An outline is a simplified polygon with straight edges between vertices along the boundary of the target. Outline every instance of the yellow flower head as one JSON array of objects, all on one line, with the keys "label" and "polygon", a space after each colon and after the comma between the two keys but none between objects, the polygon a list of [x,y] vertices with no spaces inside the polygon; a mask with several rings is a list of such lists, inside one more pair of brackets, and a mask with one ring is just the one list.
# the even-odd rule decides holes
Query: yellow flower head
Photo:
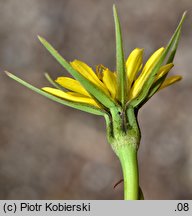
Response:
[{"label": "yellow flower head", "polygon": [[[126,63],[127,87],[128,90],[126,103],[138,96],[141,90],[149,76],[154,66],[162,55],[164,48],[162,47],[153,53],[144,66],[142,68],[143,62],[143,49],[137,48],[133,50],[127,59]],[[118,103],[119,103],[117,96],[117,72],[113,72],[107,68],[99,64],[96,68],[96,74],[93,69],[83,62],[78,60],[74,60],[74,61],[70,63],[73,68],[87,79],[93,83],[110,97]],[[61,88],[44,87],[43,90],[58,97],[75,102],[80,102],[89,104],[98,107],[103,107],[101,103],[100,103],[82,86],[80,82],[74,79],[67,77],[58,77],[55,81]],[[157,73],[154,80],[154,85],[164,76],[170,71],[173,66],[172,62],[161,67]],[[163,81],[158,89],[161,89],[173,84],[181,79],[181,76],[176,76],[176,75],[168,78]]]},{"label": "yellow flower head", "polygon": [[132,108],[137,111],[141,106],[159,90],[168,86],[180,80],[182,76],[173,76],[166,78],[168,73],[173,66],[173,61],[177,48],[182,25],[185,17],[185,12],[176,30],[167,46],[165,48],[161,47],[153,53],[145,64],[143,62],[143,49],[137,48],[132,51],[125,62],[124,57],[123,44],[122,40],[120,23],[115,6],[113,8],[115,25],[116,41],[116,70],[112,71],[102,65],[97,65],[95,71],[85,63],[79,60],[75,60],[69,63],[43,38],[39,36],[39,40],[52,55],[74,78],[60,76],[54,82],[48,74],[46,74],[47,79],[52,83],[54,87],[45,87],[39,89],[22,80],[11,73],[7,72],[8,76],[40,94],[60,103],[88,112],[98,115],[111,114],[113,109],[119,110],[119,112],[126,112],[128,108]]}]

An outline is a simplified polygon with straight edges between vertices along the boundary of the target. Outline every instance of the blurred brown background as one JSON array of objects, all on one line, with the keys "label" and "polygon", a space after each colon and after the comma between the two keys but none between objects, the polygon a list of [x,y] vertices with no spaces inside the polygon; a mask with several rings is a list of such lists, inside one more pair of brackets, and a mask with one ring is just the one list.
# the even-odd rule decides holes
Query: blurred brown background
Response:
[{"label": "blurred brown background", "polygon": [[175,66],[171,73],[183,75],[184,79],[176,85],[166,89],[154,96],[142,109],[139,114],[139,119],[142,132],[142,140],[139,152],[140,180],[146,199],[192,199],[192,106],[192,73],[191,69],[192,61],[192,0],[118,0],[80,0],[0,0],[0,98],[1,102],[0,111],[0,199],[123,199],[123,183],[114,190],[113,186],[122,176],[119,162],[106,140],[104,119],[57,104],[29,90],[6,77],[3,71],[8,70],[38,87],[46,86],[48,84],[44,76],[44,72],[49,72],[55,79],[58,75],[67,74],[41,45],[37,38],[38,34],[44,37],[58,49],[67,60],[80,59],[94,67],[101,63],[112,69],[115,67],[115,48],[114,27],[112,11],[112,4],[116,3],[119,12],[123,30],[124,43],[126,56],[135,47],[145,48],[145,59],[156,49],[166,44],[174,30],[184,10],[188,10],[188,15],[183,27],[181,41],[175,61]]}]

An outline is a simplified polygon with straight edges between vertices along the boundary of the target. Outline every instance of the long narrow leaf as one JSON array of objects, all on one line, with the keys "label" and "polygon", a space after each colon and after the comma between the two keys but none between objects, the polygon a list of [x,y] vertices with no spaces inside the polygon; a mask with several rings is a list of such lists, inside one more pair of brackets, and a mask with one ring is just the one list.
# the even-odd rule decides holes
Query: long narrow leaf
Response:
[{"label": "long narrow leaf", "polygon": [[82,75],[75,70],[73,68],[49,43],[43,38],[39,36],[40,37],[38,37],[40,41],[51,54],[71,75],[82,84],[87,91],[91,94],[101,103],[106,107],[108,108],[116,106],[117,104],[107,95],[98,87],[87,79]]},{"label": "long narrow leaf", "polygon": [[130,105],[134,107],[136,107],[145,100],[148,94],[150,89],[153,84],[157,72],[158,72],[166,57],[169,52],[174,45],[175,44],[177,44],[178,39],[179,41],[179,36],[182,25],[186,16],[186,12],[184,12],[184,13],[179,24],[174,33],[171,39],[161,56],[159,60],[154,66],[149,77],[145,83],[141,92],[138,97],[137,97],[130,102]]},{"label": "long narrow leaf", "polygon": [[[146,99],[144,99],[144,101],[138,106],[140,107],[144,105],[159,89],[166,78],[168,74],[167,72],[166,74],[159,79],[152,85],[148,95]],[[170,52],[170,54],[166,63],[167,64],[172,63],[174,59],[178,46],[179,41],[181,33],[181,28],[177,35],[174,43]]]},{"label": "long narrow leaf", "polygon": [[121,28],[119,19],[115,5],[113,5],[113,11],[115,24],[116,42],[116,62],[117,80],[117,97],[123,106],[126,102],[127,98],[127,77],[125,69],[124,55],[122,37]]},{"label": "long narrow leaf", "polygon": [[42,90],[35,87],[21,79],[14,75],[9,72],[6,71],[6,73],[9,77],[18,82],[24,86],[34,91],[39,94],[44,96],[52,100],[61,104],[66,105],[73,108],[93,114],[98,115],[102,115],[102,117],[105,113],[105,111],[90,105],[85,103],[74,102],[61,99],[46,92]]},{"label": "long narrow leaf", "polygon": [[[159,79],[153,84],[151,88],[148,96],[146,101],[148,101],[159,89],[162,84],[166,78],[168,74],[167,72],[164,76]],[[178,46],[179,41],[181,33],[181,28],[177,35],[175,41],[175,43],[174,43],[172,48],[168,59],[166,63],[167,64],[172,63],[174,59]]]},{"label": "long narrow leaf", "polygon": [[151,88],[149,94],[147,98],[147,100],[151,98],[158,90],[164,81],[167,74],[166,74],[163,76],[154,83]]},{"label": "long narrow leaf", "polygon": [[154,83],[151,88],[149,92],[147,97],[138,105],[138,109],[139,109],[153,96],[158,90],[164,81],[167,74],[166,74],[163,76]]},{"label": "long narrow leaf", "polygon": [[178,46],[179,41],[181,33],[181,28],[180,30],[176,37],[175,43],[173,45],[171,52],[167,61],[166,64],[172,63],[174,59]]}]

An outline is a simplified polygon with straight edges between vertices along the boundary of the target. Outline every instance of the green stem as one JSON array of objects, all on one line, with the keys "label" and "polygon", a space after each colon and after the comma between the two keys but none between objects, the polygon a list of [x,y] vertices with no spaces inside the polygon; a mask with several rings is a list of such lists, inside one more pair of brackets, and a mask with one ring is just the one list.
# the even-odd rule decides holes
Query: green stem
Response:
[{"label": "green stem", "polygon": [[108,134],[108,140],[119,159],[122,167],[124,182],[124,200],[136,200],[140,199],[139,192],[139,176],[138,171],[137,152],[140,140],[140,131],[137,123],[136,114],[131,106],[127,108],[127,112],[124,112],[123,110],[115,108],[111,108],[110,111],[111,115],[106,117],[107,128]]},{"label": "green stem", "polygon": [[118,154],[122,168],[124,181],[124,199],[127,200],[138,200],[139,198],[139,177],[138,168],[137,155],[137,151],[134,146],[135,145],[127,145],[129,146],[125,146],[122,148],[118,149]]}]

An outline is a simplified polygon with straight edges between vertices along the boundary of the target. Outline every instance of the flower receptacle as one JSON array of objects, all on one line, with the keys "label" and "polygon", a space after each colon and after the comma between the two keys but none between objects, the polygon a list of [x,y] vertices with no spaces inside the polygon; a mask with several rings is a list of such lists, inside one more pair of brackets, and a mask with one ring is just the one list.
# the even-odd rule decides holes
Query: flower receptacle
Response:
[{"label": "flower receptacle", "polygon": [[141,136],[140,130],[137,119],[137,111],[133,110],[135,109],[130,106],[125,110],[118,108],[116,108],[110,109],[110,114],[106,116],[107,133],[108,142],[110,143],[115,153],[118,155],[119,148],[120,149],[122,149],[128,146],[131,146],[137,150],[139,147]]}]

